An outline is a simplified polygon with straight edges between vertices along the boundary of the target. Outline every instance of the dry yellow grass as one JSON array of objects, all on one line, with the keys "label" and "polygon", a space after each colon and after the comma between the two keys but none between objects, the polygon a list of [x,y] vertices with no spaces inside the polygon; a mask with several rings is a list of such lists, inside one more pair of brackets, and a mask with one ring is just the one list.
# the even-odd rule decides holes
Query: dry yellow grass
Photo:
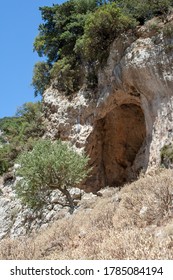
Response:
[{"label": "dry yellow grass", "polygon": [[0,242],[0,259],[173,259],[173,201],[172,197],[173,191],[173,171],[169,170],[160,170],[139,179],[135,182],[124,186],[119,193],[114,189],[107,195],[100,197],[91,205],[89,201],[87,209],[87,203],[81,203],[81,208],[72,215],[57,221],[47,229],[36,234],[34,236],[13,240],[6,239]]}]

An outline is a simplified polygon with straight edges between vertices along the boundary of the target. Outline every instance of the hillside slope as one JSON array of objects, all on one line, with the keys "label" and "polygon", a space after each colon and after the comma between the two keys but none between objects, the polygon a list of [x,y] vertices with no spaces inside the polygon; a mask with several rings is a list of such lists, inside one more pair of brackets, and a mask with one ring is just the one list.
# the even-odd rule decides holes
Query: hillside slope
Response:
[{"label": "hillside slope", "polygon": [[100,193],[103,196],[98,196],[91,194],[85,194],[73,215],[67,215],[61,218],[52,224],[46,229],[41,231],[36,234],[29,237],[25,237],[14,240],[6,239],[0,242],[0,259],[173,259],[173,185],[172,180],[173,174],[173,170],[158,170],[138,179],[136,182],[126,185],[120,190],[112,188],[103,189]]}]

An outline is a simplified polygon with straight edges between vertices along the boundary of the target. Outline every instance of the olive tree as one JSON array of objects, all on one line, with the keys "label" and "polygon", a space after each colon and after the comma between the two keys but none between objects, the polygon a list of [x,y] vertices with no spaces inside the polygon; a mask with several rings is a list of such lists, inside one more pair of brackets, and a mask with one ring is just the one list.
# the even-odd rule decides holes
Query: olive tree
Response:
[{"label": "olive tree", "polygon": [[87,167],[89,158],[83,154],[82,155],[78,153],[73,149],[69,147],[66,143],[61,142],[60,140],[53,142],[49,140],[45,140],[41,139],[35,145],[31,152],[25,152],[21,154],[17,160],[17,162],[20,166],[17,170],[17,175],[21,177],[19,181],[16,186],[16,192],[18,196],[23,202],[31,207],[37,207],[46,201],[46,197],[51,190],[57,189],[65,196],[71,209],[75,208],[74,207],[74,203],[69,191],[70,188],[76,186],[86,177],[90,170]]}]

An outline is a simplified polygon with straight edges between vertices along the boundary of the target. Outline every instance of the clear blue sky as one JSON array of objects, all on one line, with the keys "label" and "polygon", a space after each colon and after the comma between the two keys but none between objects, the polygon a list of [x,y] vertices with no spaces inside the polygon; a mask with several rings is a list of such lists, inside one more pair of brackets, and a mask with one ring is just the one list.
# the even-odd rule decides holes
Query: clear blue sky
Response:
[{"label": "clear blue sky", "polygon": [[34,97],[34,91],[31,85],[33,69],[34,64],[40,59],[35,51],[33,53],[33,42],[38,33],[38,27],[41,22],[41,15],[39,9],[40,6],[52,6],[52,4],[60,4],[66,1],[60,0],[2,0],[0,7],[0,48],[0,118],[7,116],[13,116],[15,113],[17,108],[26,102],[31,101],[33,102],[39,100]]}]

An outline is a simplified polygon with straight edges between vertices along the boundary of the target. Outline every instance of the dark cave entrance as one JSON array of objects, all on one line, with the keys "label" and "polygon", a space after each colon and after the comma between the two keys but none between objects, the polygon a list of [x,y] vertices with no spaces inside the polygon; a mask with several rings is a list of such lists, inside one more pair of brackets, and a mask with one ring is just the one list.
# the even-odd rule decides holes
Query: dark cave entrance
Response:
[{"label": "dark cave entrance", "polygon": [[[139,173],[143,163],[141,162],[135,166],[138,155],[141,151],[142,146],[144,146],[144,141],[146,137],[146,130],[144,114],[140,106],[133,104],[124,104],[107,113],[105,117],[97,121],[95,128],[89,140],[89,147],[88,152],[91,159],[91,166],[93,166],[93,174],[89,180],[89,184],[93,186],[96,191],[103,187],[108,186],[120,186],[127,182],[136,178]],[[142,158],[140,153],[140,162]]]}]

